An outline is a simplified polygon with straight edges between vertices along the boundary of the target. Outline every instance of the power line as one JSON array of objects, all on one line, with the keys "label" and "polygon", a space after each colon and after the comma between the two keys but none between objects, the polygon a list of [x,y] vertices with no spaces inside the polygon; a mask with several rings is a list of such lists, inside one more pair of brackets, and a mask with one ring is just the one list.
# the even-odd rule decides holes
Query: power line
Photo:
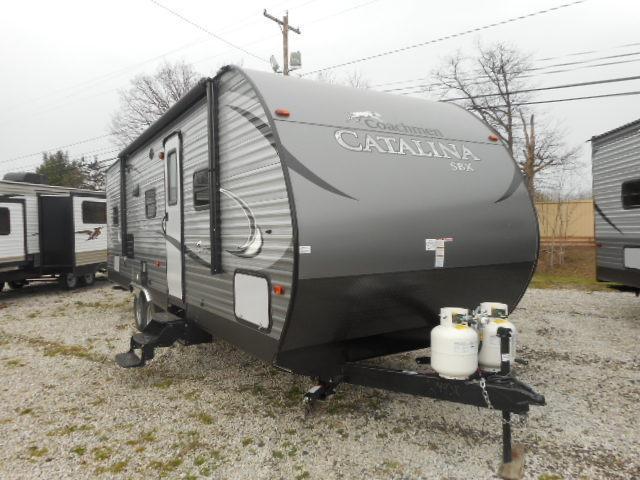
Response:
[{"label": "power line", "polygon": [[544,14],[586,2],[588,0],[577,0],[572,2],[563,4],[558,6],[507,19],[501,21],[452,34],[416,44],[395,49],[364,57],[356,59],[346,62],[326,67],[302,74],[300,76],[305,76],[324,71],[354,64],[397,53],[424,46],[440,42],[450,39],[467,35],[498,26],[529,18],[535,16]]},{"label": "power line", "polygon": [[187,23],[204,32],[222,42],[234,48],[243,52],[248,55],[268,64],[269,61],[251,52],[240,46],[233,43],[214,33],[210,31],[204,27],[196,23],[185,17],[179,13],[162,4],[155,0],[150,0],[150,2],[163,9]]},{"label": "power line", "polygon": [[[523,102],[511,104],[511,107],[516,106],[542,104],[556,103],[574,101],[594,99],[613,97],[631,96],[636,95],[640,95],[640,91],[632,91],[628,92],[615,93],[596,95],[575,97],[547,100],[537,101]],[[500,107],[507,107],[507,105],[498,105],[493,108]]]},{"label": "power line", "polygon": [[[640,76],[633,76],[629,77],[620,77],[611,79],[607,79],[575,83],[552,86],[517,90],[509,92],[510,95],[516,94],[550,90],[558,89],[571,88],[594,85],[612,83],[628,81],[639,80]],[[497,93],[475,95],[468,97],[460,97],[445,99],[441,101],[447,102],[480,98],[485,98],[499,96],[503,94]]]},{"label": "power line", "polygon": [[28,158],[33,156],[40,155],[45,151],[56,151],[65,148],[69,147],[74,146],[96,140],[113,136],[113,134],[107,134],[80,140],[69,144],[43,149],[37,152],[16,157],[8,159],[0,160],[0,163],[2,163]]},{"label": "power line", "polygon": [[[591,51],[587,52],[569,53],[562,55],[535,60],[533,62],[541,62],[556,59],[565,58],[571,56],[580,55],[590,53],[597,53],[614,49],[619,48],[640,45],[640,43],[633,43],[629,44],[619,45],[604,49]],[[429,79],[431,77],[418,77],[413,79],[399,80],[370,85],[373,87],[380,87],[412,82]],[[621,56],[631,56],[640,54],[640,51],[613,56],[597,57],[573,63],[573,64],[584,63]],[[568,64],[555,64],[536,68],[542,70],[559,66],[564,66]],[[410,88],[413,86],[400,87],[403,88]]]},{"label": "power line", "polygon": [[[630,60],[624,60],[612,62],[608,62],[591,65],[585,65],[577,67],[547,71],[538,72],[534,74],[524,75],[518,78],[530,78],[542,75],[571,72],[584,69],[623,64],[630,63],[635,63],[640,61],[640,59],[632,59]],[[412,90],[419,89],[411,92],[404,92],[403,94],[419,93],[424,91],[430,87],[435,87],[443,85],[437,81],[436,83],[420,84],[406,86],[392,89],[378,90],[382,92],[391,92],[405,90]],[[489,83],[489,81],[474,82],[475,85],[479,85]],[[636,55],[640,54],[638,51]]]}]

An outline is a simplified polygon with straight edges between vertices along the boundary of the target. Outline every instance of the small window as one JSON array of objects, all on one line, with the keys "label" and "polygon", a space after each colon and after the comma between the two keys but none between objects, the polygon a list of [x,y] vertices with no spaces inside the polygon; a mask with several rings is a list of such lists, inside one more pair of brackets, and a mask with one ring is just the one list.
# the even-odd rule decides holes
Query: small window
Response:
[{"label": "small window", "polygon": [[621,195],[623,208],[626,209],[640,208],[640,179],[636,179],[628,181],[622,183],[622,190]]},{"label": "small window", "polygon": [[119,211],[117,206],[112,208],[112,225],[114,226],[118,226],[119,224]]},{"label": "small window", "polygon": [[208,169],[204,169],[195,172],[193,176],[193,193],[194,207],[197,209],[204,209],[209,207],[209,173]]},{"label": "small window", "polygon": [[155,189],[145,190],[145,214],[146,218],[150,219],[156,217],[157,210],[156,205],[156,194]]},{"label": "small window", "polygon": [[82,220],[84,224],[106,224],[106,202],[83,201],[82,204]]},{"label": "small window", "polygon": [[10,227],[10,212],[8,208],[0,208],[0,235],[9,235],[11,230]]},{"label": "small window", "polygon": [[177,154],[175,150],[174,150],[169,153],[167,161],[167,173],[168,177],[167,181],[168,189],[168,195],[167,197],[169,205],[173,205],[177,204],[178,196],[178,183],[177,160]]}]

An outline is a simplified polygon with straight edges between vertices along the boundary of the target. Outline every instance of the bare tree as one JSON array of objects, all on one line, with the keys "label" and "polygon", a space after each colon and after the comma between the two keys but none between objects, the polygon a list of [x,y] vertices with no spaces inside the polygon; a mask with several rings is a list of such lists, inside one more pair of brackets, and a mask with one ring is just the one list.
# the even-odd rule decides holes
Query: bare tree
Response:
[{"label": "bare tree", "polygon": [[334,84],[338,83],[336,79],[335,74],[331,71],[326,70],[328,71],[322,71],[318,72],[315,76],[316,81],[330,84]]},{"label": "bare tree", "polygon": [[488,47],[478,46],[478,54],[474,57],[466,57],[459,52],[446,60],[443,66],[433,74],[437,86],[441,88],[441,97],[448,101],[455,101],[487,122],[497,133],[509,151],[518,162],[527,178],[527,186],[531,194],[535,194],[536,176],[542,171],[558,166],[563,166],[575,159],[576,149],[567,149],[562,139],[562,131],[548,123],[542,129],[535,124],[535,117],[525,104],[531,100],[531,93],[527,91],[532,88],[530,77],[531,63],[529,57],[514,48],[502,43],[498,43]]},{"label": "bare tree", "polygon": [[175,63],[164,63],[152,74],[138,75],[132,79],[130,87],[119,91],[120,101],[120,108],[111,118],[111,132],[121,144],[127,145],[164,113],[195,85],[199,76],[190,64],[183,61],[179,61]]},{"label": "bare tree", "polygon": [[362,89],[370,89],[370,82],[363,76],[361,72],[357,70],[354,70],[347,74],[345,80],[346,80],[346,84],[352,87]]}]

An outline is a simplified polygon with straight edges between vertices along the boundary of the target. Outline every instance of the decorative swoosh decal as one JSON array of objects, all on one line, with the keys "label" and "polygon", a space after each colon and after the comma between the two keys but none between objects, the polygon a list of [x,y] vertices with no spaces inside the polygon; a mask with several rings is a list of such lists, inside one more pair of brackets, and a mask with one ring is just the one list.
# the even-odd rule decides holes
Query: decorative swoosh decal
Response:
[{"label": "decorative swoosh decal", "polygon": [[[206,268],[210,268],[211,266],[210,262],[208,262],[191,249],[185,245],[184,248],[184,253],[190,258]],[[179,241],[160,230],[155,232],[162,235],[168,243],[169,243],[173,246],[180,251],[181,249],[181,244]]]},{"label": "decorative swoosh decal", "polygon": [[232,250],[227,250],[227,252],[242,258],[252,258],[258,255],[261,251],[263,243],[263,237],[259,226],[257,226],[255,218],[249,206],[239,197],[226,189],[220,188],[220,192],[226,195],[240,205],[244,212],[249,222],[250,233],[249,236],[243,245]]},{"label": "decorative swoosh decal", "polygon": [[[287,150],[283,147],[285,158],[281,159],[286,166],[300,175],[312,183],[320,187],[337,195],[354,200],[358,200],[353,197],[339,190],[318,176],[298,160]],[[250,112],[237,106],[229,105],[230,108],[240,114],[248,120],[265,138],[275,149],[275,143],[271,129],[267,124]]]},{"label": "decorative swoosh decal", "polygon": [[594,207],[597,213],[613,228],[621,234],[624,235],[624,234],[608,217],[594,201]]},{"label": "decorative swoosh decal", "polygon": [[509,186],[503,195],[497,200],[493,203],[498,203],[503,201],[513,195],[523,181],[523,175],[519,167],[514,168],[513,176],[511,182]]}]

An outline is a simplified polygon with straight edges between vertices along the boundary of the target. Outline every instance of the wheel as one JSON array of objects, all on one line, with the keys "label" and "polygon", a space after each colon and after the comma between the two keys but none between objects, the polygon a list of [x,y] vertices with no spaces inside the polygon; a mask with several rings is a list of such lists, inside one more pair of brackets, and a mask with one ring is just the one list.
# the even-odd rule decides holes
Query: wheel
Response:
[{"label": "wheel", "polygon": [[77,287],[78,283],[78,277],[77,277],[72,273],[64,273],[66,274],[61,274],[59,277],[59,281],[60,283],[63,287],[64,288],[68,290],[74,289]]},{"label": "wheel", "polygon": [[5,286],[4,282],[0,282],[0,290],[1,292],[4,288],[4,284]]},{"label": "wheel", "polygon": [[153,304],[148,302],[143,294],[141,293],[135,296],[133,305],[135,326],[139,331],[143,331],[149,322],[154,311],[154,307]]},{"label": "wheel", "polygon": [[27,284],[28,283],[24,280],[21,280],[17,281],[9,281],[8,283],[11,288],[12,289],[16,290],[21,288]]},{"label": "wheel", "polygon": [[87,273],[79,277],[82,284],[86,286],[90,286],[94,284],[95,280],[95,272],[90,272],[92,273]]}]

